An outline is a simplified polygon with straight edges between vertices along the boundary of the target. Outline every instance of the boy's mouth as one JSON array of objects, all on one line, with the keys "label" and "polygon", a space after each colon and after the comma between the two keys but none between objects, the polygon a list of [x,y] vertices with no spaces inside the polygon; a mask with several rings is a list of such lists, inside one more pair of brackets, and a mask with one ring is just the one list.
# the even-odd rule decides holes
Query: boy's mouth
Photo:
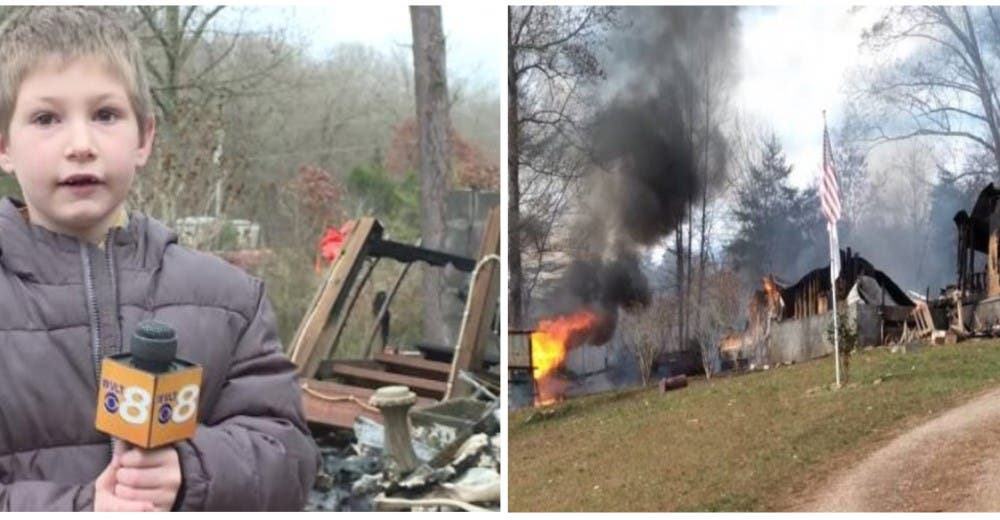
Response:
[{"label": "boy's mouth", "polygon": [[101,180],[97,176],[90,174],[74,174],[58,182],[59,186],[86,186],[100,184]]}]

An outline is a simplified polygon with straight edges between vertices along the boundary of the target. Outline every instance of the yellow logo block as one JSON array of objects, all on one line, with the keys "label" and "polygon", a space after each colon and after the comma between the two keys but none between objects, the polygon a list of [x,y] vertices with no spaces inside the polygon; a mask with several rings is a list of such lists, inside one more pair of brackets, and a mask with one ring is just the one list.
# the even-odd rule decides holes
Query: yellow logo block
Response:
[{"label": "yellow logo block", "polygon": [[193,437],[197,425],[202,367],[180,360],[175,361],[170,371],[157,374],[147,372],[132,366],[129,354],[121,354],[103,359],[96,413],[96,429],[144,448],[154,448]]}]

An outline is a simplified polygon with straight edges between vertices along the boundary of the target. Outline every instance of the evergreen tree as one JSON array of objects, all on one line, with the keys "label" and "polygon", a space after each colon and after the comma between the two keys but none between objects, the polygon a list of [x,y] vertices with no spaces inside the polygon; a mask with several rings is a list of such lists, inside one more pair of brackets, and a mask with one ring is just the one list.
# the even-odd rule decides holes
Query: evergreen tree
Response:
[{"label": "evergreen tree", "polygon": [[774,273],[786,278],[801,276],[804,269],[822,262],[825,249],[815,246],[826,244],[816,191],[812,188],[800,191],[789,185],[789,177],[794,167],[788,163],[778,138],[773,134],[762,145],[760,160],[750,166],[736,186],[736,198],[734,214],[739,230],[726,249],[735,266],[751,284],[756,283],[765,274]]}]

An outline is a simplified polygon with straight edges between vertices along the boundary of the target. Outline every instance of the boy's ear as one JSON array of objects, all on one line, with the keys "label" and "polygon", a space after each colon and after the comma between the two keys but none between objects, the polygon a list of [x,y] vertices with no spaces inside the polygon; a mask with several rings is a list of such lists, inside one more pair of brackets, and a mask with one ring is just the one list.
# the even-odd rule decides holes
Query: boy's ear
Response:
[{"label": "boy's ear", "polygon": [[139,168],[144,166],[150,156],[155,135],[155,116],[150,115],[146,122],[145,126],[142,130],[142,144],[139,148],[136,159],[136,167]]},{"label": "boy's ear", "polygon": [[13,175],[13,162],[9,154],[9,146],[7,134],[0,134],[0,169],[9,174]]}]

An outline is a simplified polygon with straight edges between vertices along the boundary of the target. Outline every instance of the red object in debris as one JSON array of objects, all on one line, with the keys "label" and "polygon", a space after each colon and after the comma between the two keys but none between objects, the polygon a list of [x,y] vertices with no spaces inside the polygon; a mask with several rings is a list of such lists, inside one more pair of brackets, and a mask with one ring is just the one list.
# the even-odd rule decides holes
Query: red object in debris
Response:
[{"label": "red object in debris", "polygon": [[335,260],[339,253],[354,225],[354,221],[348,221],[339,229],[328,227],[319,242],[319,249],[315,264],[316,271],[320,271],[322,267],[320,261],[320,256],[325,259],[327,263],[331,263]]},{"label": "red object in debris", "polygon": [[668,391],[686,387],[688,383],[686,375],[681,374],[677,376],[661,379],[659,383],[659,390],[663,393]]}]

